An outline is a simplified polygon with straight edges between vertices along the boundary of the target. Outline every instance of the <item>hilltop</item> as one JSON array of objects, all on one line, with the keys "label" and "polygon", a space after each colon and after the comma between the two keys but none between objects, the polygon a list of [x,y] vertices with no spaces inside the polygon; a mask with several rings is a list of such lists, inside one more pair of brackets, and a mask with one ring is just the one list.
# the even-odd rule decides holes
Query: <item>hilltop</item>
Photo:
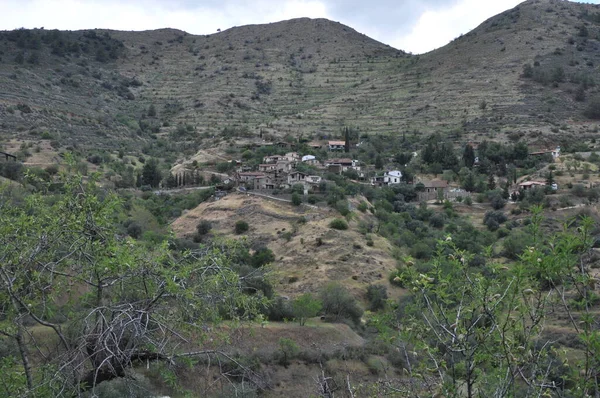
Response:
[{"label": "hilltop", "polygon": [[[32,140],[51,136],[56,148],[90,144],[115,150],[120,145],[132,152],[156,143],[161,138],[169,139],[167,149],[173,156],[219,145],[211,137],[302,137],[339,135],[342,126],[352,126],[362,134],[429,134],[437,131],[453,137],[506,139],[511,132],[533,141],[555,141],[556,128],[560,126],[560,136],[589,134],[582,113],[597,90],[600,25],[596,5],[547,0],[530,0],[482,23],[479,27],[442,48],[416,57],[373,40],[348,27],[328,20],[303,18],[263,25],[238,26],[213,35],[197,36],[171,29],[141,32],[95,31],[65,32],[37,30],[0,33],[0,110],[2,139]],[[523,77],[525,64],[533,66],[534,78]]]}]

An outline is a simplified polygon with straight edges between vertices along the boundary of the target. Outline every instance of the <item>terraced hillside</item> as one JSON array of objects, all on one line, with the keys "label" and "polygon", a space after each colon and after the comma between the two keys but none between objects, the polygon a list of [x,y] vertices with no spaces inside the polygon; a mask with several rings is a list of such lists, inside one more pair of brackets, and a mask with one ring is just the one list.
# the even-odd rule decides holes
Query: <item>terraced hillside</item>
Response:
[{"label": "terraced hillside", "polygon": [[177,144],[176,151],[190,153],[215,143],[201,140],[215,136],[316,136],[337,136],[342,126],[349,125],[364,133],[399,134],[403,132],[425,134],[439,131],[453,136],[484,137],[504,140],[507,134],[520,134],[531,140],[554,142],[553,134],[564,136],[586,134],[593,129],[582,114],[597,93],[599,52],[600,10],[596,5],[572,3],[555,0],[530,0],[485,22],[476,29],[438,50],[416,57],[377,42],[341,24],[321,19],[313,20],[305,18],[269,24],[238,27],[204,37],[170,29],[142,32],[89,31],[61,32],[38,30],[0,33],[0,136],[2,140],[47,137],[57,146],[90,144],[112,148],[122,145],[134,151],[163,137]]}]

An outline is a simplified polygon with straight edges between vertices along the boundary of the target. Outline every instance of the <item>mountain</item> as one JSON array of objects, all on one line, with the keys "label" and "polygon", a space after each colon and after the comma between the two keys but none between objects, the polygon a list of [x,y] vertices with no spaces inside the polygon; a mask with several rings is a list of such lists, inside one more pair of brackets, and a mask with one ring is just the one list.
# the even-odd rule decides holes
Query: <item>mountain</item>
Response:
[{"label": "mountain", "polygon": [[596,5],[550,0],[531,0],[492,18],[444,47],[423,55],[410,55],[369,38],[344,25],[329,20],[304,18],[268,24],[237,27],[212,35],[196,36],[172,29],[138,32],[93,30],[71,32],[24,30],[0,33],[0,138],[11,143],[50,137],[55,148],[70,146],[136,150],[158,144],[168,147],[173,155],[218,145],[209,137],[282,137],[339,136],[342,126],[352,126],[361,133],[414,134],[444,133],[457,140],[490,138],[502,140],[523,137],[531,141],[551,142],[571,136],[586,136],[589,131],[583,112],[597,92],[600,40],[600,8]]}]

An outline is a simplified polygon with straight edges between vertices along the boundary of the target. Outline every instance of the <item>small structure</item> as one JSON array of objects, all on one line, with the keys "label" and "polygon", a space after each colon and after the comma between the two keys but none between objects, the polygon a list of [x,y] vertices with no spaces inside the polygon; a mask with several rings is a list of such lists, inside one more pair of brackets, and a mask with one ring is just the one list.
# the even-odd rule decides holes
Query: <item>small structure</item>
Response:
[{"label": "small structure", "polygon": [[263,163],[266,164],[276,163],[281,160],[285,160],[285,156],[277,155],[274,155],[270,156],[265,156],[263,159]]},{"label": "small structure", "polygon": [[448,182],[444,180],[436,179],[437,180],[424,181],[420,182],[424,185],[424,192],[429,193],[437,193],[440,191],[444,191],[448,190],[449,186]]},{"label": "small structure", "polygon": [[249,182],[254,180],[258,178],[264,177],[264,173],[260,172],[242,172],[238,173],[238,181],[243,182]]},{"label": "small structure", "polygon": [[335,151],[344,150],[345,148],[345,141],[329,141],[328,143],[328,147],[329,151]]},{"label": "small structure", "polygon": [[341,166],[342,170],[341,171],[343,172],[348,170],[349,169],[353,169],[357,171],[360,171],[360,167],[358,166],[358,162],[357,160],[353,160],[349,158],[340,158],[338,159],[331,159],[327,160],[324,162],[326,167],[330,167],[332,165],[337,165]]},{"label": "small structure", "polygon": [[309,147],[313,149],[320,149],[322,148],[322,144],[318,142],[310,142],[306,145]]},{"label": "small structure", "polygon": [[322,176],[310,175],[306,177],[306,181],[311,184],[319,184],[322,180]]},{"label": "small structure", "polygon": [[546,154],[550,154],[554,160],[560,157],[561,149],[560,145],[559,147],[558,145],[555,149],[547,149],[539,151],[530,152],[529,155],[532,156],[541,156]]},{"label": "small structure", "polygon": [[292,172],[287,175],[287,183],[290,187],[294,185],[294,184],[301,183],[305,181],[308,175],[304,173],[296,171]]},{"label": "small structure", "polygon": [[284,157],[285,159],[286,160],[290,162],[296,162],[300,161],[300,157],[298,153],[296,152],[288,152],[290,153],[286,153]]},{"label": "small structure", "polygon": [[528,181],[518,184],[519,188],[525,191],[536,187],[542,187],[546,186],[546,183],[545,182],[537,181]]},{"label": "small structure", "polygon": [[402,175],[401,171],[395,170],[391,171],[387,171],[381,176],[376,176],[371,179],[371,184],[378,186],[384,186],[400,184],[401,182]]},{"label": "small structure", "polygon": [[273,171],[277,169],[277,164],[269,163],[265,163],[267,164],[259,164],[258,168],[259,172],[264,172]]}]

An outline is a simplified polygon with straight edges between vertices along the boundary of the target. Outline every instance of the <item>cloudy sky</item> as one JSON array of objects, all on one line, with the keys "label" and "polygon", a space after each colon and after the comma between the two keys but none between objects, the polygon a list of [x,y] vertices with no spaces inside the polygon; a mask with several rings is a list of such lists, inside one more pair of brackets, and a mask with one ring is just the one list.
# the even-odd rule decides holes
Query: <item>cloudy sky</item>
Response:
[{"label": "cloudy sky", "polygon": [[[518,4],[522,0],[255,0],[251,1],[243,0],[0,0],[0,30],[15,29],[20,27],[70,30],[96,28],[104,28],[120,30],[143,30],[167,27],[180,29],[195,34],[207,34],[235,26],[273,22],[297,17],[326,18],[348,25],[360,32],[396,48],[415,53],[423,53],[439,47],[474,28],[486,19]],[[600,0],[586,0],[585,2],[599,4]]]}]

